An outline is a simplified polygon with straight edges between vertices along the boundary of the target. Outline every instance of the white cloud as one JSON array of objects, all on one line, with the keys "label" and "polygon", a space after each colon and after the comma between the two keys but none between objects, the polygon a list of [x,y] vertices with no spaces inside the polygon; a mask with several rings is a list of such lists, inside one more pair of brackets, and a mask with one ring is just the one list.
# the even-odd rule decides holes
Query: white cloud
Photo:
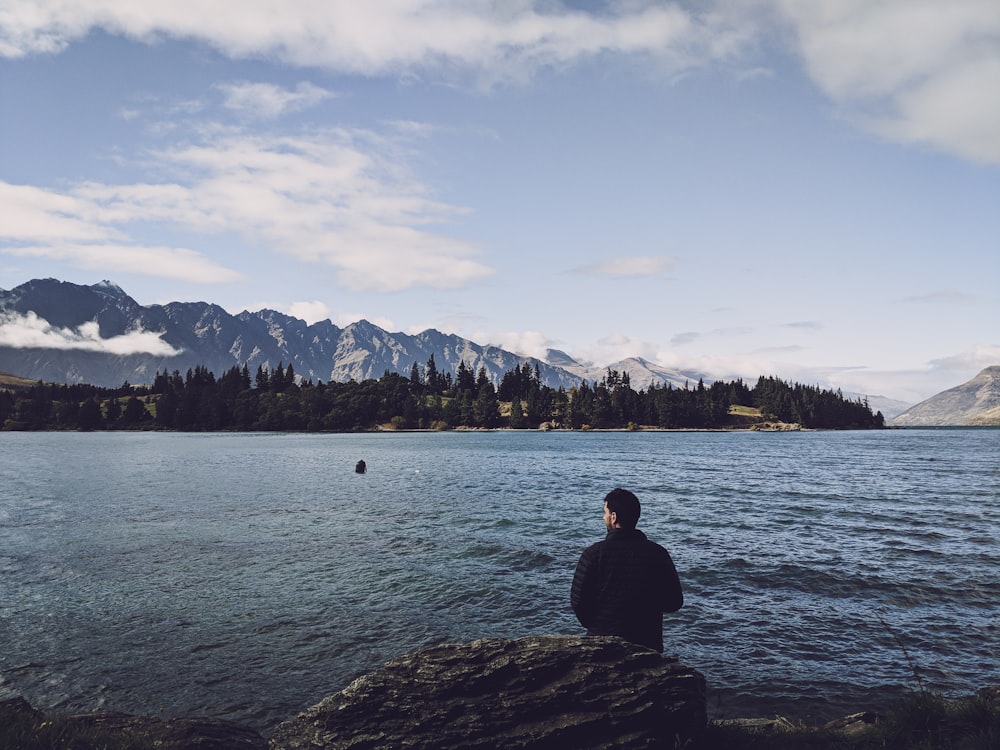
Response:
[{"label": "white cloud", "polygon": [[313,106],[334,95],[331,92],[308,82],[300,82],[294,91],[267,83],[240,82],[238,83],[218,84],[217,88],[224,93],[224,106],[249,118],[264,119],[273,119],[289,112],[299,111]]},{"label": "white cloud", "polygon": [[594,345],[585,349],[579,357],[577,351],[569,352],[574,358],[602,364],[607,364],[632,357],[639,357],[652,361],[657,361],[657,346],[650,342],[620,333],[615,333],[602,338]]},{"label": "white cloud", "polygon": [[[901,93],[897,97],[898,113],[896,117],[872,119],[871,127],[883,135],[905,143],[927,144],[973,161],[1000,164],[1000,82],[1000,53],[996,59],[969,62],[938,73],[923,84]],[[1000,26],[995,33],[1000,36]]]},{"label": "white cloud", "polygon": [[[987,367],[1000,365],[1000,346],[983,345],[959,354],[944,358],[932,360],[928,365],[932,370],[940,372],[965,372],[974,371],[973,375]],[[963,380],[954,384],[959,386]]]},{"label": "white cloud", "polygon": [[82,265],[192,281],[231,281],[242,277],[191,249],[146,247],[129,238],[130,225],[154,223],[194,235],[237,234],[250,243],[309,262],[336,267],[339,283],[348,289],[393,292],[419,286],[439,289],[458,288],[488,277],[494,270],[475,259],[476,247],[433,230],[467,211],[432,199],[429,189],[406,170],[402,142],[372,133],[335,130],[298,136],[248,135],[240,131],[206,128],[203,140],[173,145],[150,155],[149,174],[164,181],[121,185],[83,182],[62,193],[0,183],[0,214],[17,217],[0,225],[0,251],[15,255],[60,258]]},{"label": "white cloud", "polygon": [[[198,40],[235,59],[274,59],[288,64],[356,74],[478,79],[481,84],[528,79],[540,69],[557,69],[608,55],[640,62],[644,70],[672,76],[717,61],[733,62],[737,77],[768,72],[752,57],[766,25],[774,23],[773,8],[792,27],[800,54],[817,85],[856,123],[897,142],[929,146],[973,161],[1000,164],[1000,19],[1000,4],[993,0],[767,0],[744,3],[715,2],[696,5],[639,0],[611,3],[600,12],[585,12],[541,0],[388,0],[359,3],[354,0],[214,0],[178,0],[168,3],[125,3],[118,1],[6,0],[0,14],[0,57],[58,52],[96,29],[148,42],[164,37]],[[229,106],[273,117],[292,108],[313,105],[329,93],[307,83],[290,92],[267,84],[244,84],[227,88]]]},{"label": "white cloud", "polygon": [[96,29],[149,42],[163,36],[198,40],[234,58],[272,58],[287,63],[369,75],[394,74],[409,70],[474,71],[487,78],[522,78],[540,67],[559,67],[604,53],[636,54],[655,59],[672,71],[733,54],[750,36],[747,26],[719,13],[691,14],[678,4],[635,2],[614,4],[601,15],[575,11],[553,2],[486,0],[408,0],[376,1],[334,0],[318,3],[308,0],[175,0],[169,3],[123,3],[116,0],[93,0],[75,4],[64,0],[8,0],[0,22],[0,55],[9,57],[57,52]]},{"label": "white cloud", "polygon": [[173,356],[182,352],[161,339],[163,333],[135,330],[107,339],[101,338],[98,324],[94,322],[85,323],[75,330],[55,327],[31,311],[24,315],[13,313],[0,313],[0,346],[15,348],[37,348],[102,352],[123,356],[144,353],[162,356]]},{"label": "white cloud", "polygon": [[182,248],[151,247],[132,242],[116,221],[117,217],[98,201],[93,200],[86,187],[63,193],[36,187],[0,182],[0,212],[5,218],[0,224],[0,252],[19,257],[47,258],[69,262],[79,267],[205,283],[232,281],[242,278],[240,274],[216,263],[198,252]]},{"label": "white cloud", "polygon": [[132,186],[104,189],[102,197],[108,209],[166,219],[205,231],[234,230],[255,242],[306,261],[324,263],[339,268],[338,281],[349,290],[398,291],[413,287],[456,288],[490,275],[493,270],[473,259],[475,247],[429,230],[430,225],[446,223],[466,211],[431,199],[428,188],[408,174],[395,142],[370,133],[331,131],[307,136],[276,137],[223,134],[204,144],[181,146],[158,154],[164,168],[184,173],[189,183],[178,202],[169,195],[156,196],[157,186]]},{"label": "white cloud", "polygon": [[492,333],[478,332],[472,335],[472,340],[489,342],[489,344],[525,357],[533,357],[544,361],[547,350],[554,347],[556,342],[538,331],[510,331],[499,333]]},{"label": "white cloud", "polygon": [[156,247],[122,244],[79,244],[60,243],[51,245],[8,247],[2,251],[8,254],[24,257],[46,258],[68,262],[80,268],[138,274],[195,283],[221,283],[242,280],[243,275],[216,263],[197,252],[181,248]]},{"label": "white cloud", "polygon": [[627,257],[615,258],[603,263],[591,265],[580,269],[582,273],[590,275],[630,276],[655,276],[663,273],[676,263],[676,259],[663,256],[633,256]]},{"label": "white cloud", "polygon": [[0,225],[0,241],[15,242],[51,242],[70,241],[74,242],[103,241],[119,234],[111,228],[87,218],[97,210],[95,205],[70,194],[63,194],[32,186],[0,182],[0,211],[4,218]]},{"label": "white cloud", "polygon": [[303,320],[309,325],[331,318],[331,312],[328,306],[324,302],[318,301],[309,301],[293,302],[288,309],[288,314],[299,319]]},{"label": "white cloud", "polygon": [[855,121],[884,136],[904,143],[925,145],[977,162],[1000,164],[1000,46],[1000,4],[993,0],[881,0],[776,0],[796,29],[801,53],[814,80]]}]

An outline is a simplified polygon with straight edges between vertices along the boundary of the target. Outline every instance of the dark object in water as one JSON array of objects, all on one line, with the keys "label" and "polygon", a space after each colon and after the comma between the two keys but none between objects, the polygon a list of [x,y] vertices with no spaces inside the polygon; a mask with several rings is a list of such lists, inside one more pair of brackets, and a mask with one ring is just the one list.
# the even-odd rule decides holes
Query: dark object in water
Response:
[{"label": "dark object in water", "polygon": [[361,474],[365,473],[367,469],[366,464],[364,460],[359,460],[355,467],[355,472]]}]

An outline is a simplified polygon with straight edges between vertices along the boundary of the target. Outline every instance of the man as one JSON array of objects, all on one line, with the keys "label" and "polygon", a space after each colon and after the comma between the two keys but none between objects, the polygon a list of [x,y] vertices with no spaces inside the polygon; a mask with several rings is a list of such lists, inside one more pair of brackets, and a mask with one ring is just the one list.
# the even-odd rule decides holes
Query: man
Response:
[{"label": "man", "polygon": [[590,635],[614,635],[660,652],[664,649],[662,633],[663,613],[677,611],[683,604],[683,595],[677,571],[667,549],[649,540],[636,526],[640,513],[640,503],[633,493],[619,488],[612,491],[605,498],[604,521],[608,531],[605,540],[588,547],[580,557],[572,583],[571,604],[578,619]]}]

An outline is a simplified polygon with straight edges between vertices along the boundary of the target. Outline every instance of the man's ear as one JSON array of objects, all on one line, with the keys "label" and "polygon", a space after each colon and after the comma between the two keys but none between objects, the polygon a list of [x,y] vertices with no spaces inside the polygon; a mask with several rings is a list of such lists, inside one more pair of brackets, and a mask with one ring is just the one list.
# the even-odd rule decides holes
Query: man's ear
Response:
[{"label": "man's ear", "polygon": [[610,520],[613,527],[617,525],[617,513],[613,511],[611,511],[609,515],[610,515]]}]

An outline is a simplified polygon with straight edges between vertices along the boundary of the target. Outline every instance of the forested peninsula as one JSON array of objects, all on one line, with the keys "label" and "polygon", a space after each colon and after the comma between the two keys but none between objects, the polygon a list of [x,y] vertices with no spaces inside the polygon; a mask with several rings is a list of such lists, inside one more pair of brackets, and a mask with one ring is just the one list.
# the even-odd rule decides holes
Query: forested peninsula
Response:
[{"label": "forested peninsula", "polygon": [[774,422],[809,429],[884,429],[882,412],[873,413],[865,400],[848,400],[841,393],[762,376],[752,388],[740,380],[688,386],[654,385],[638,390],[632,389],[628,375],[609,369],[601,381],[558,390],[542,384],[537,368],[521,364],[506,372],[496,387],[482,368],[477,374],[461,363],[455,374],[438,372],[432,355],[424,367],[414,363],[409,377],[387,372],[379,379],[325,383],[300,380],[290,365],[268,370],[260,366],[252,378],[247,366],[231,368],[219,377],[201,365],[185,372],[157,373],[152,384],[106,388],[82,384],[52,384],[8,379],[0,385],[0,425],[4,431],[77,431],[116,430],[354,432],[387,429],[405,430],[492,429],[754,429]]}]

